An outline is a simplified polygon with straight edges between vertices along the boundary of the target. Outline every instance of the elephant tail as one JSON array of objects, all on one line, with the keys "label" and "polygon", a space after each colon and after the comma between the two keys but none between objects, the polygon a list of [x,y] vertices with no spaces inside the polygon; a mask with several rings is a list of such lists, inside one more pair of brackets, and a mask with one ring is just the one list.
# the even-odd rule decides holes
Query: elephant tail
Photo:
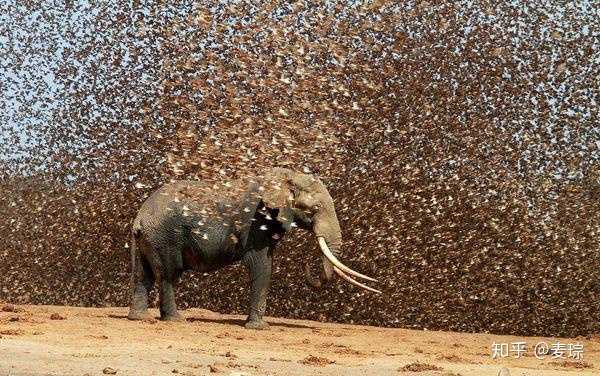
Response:
[{"label": "elephant tail", "polygon": [[140,253],[138,249],[138,240],[141,234],[141,227],[138,220],[137,221],[137,217],[132,227],[130,243],[130,250],[132,277],[132,284],[135,285],[135,281],[139,278],[139,274],[141,273],[142,266],[142,262]]},{"label": "elephant tail", "polygon": [[141,221],[139,217],[139,216],[135,218],[133,222],[131,234],[132,236],[132,241],[140,235],[142,228]]}]

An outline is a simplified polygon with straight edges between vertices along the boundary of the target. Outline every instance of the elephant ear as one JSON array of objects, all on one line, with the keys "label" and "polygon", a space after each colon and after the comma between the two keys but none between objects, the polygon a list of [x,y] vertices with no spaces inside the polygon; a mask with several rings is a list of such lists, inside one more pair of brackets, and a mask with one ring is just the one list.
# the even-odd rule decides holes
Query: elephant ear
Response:
[{"label": "elephant ear", "polygon": [[242,247],[246,247],[248,236],[252,223],[252,219],[254,217],[261,200],[259,187],[258,183],[253,182],[249,184],[248,188],[242,197],[240,205],[238,209],[239,213],[236,222],[239,226],[239,236]]},{"label": "elephant ear", "polygon": [[281,184],[271,187],[263,187],[266,188],[262,192],[262,200],[265,206],[272,209],[282,209],[288,207],[293,199],[293,194],[289,185],[290,184]]},{"label": "elephant ear", "polygon": [[280,209],[289,208],[290,205],[294,197],[291,182],[291,177],[288,169],[276,168],[269,174],[265,178],[261,187],[261,197],[263,202],[266,207],[274,209]]},{"label": "elephant ear", "polygon": [[252,226],[252,221],[255,216],[257,209],[262,206],[272,209],[277,209],[278,220],[282,221],[283,226],[288,229],[292,221],[293,215],[289,213],[293,196],[289,179],[289,170],[281,169],[274,169],[269,173],[256,181],[251,181],[241,199],[236,222],[239,226],[239,238],[243,247],[246,247],[249,232]]},{"label": "elephant ear", "polygon": [[270,210],[272,214],[281,224],[286,231],[290,229],[293,221],[293,215],[292,208],[294,197],[294,186],[291,179],[290,170],[277,168],[265,178],[261,187],[261,197],[263,205]]}]

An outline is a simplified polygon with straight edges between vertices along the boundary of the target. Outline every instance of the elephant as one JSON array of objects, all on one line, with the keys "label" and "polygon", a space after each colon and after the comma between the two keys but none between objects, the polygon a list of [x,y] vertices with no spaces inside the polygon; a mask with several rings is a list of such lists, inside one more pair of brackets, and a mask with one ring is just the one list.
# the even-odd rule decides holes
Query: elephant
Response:
[{"label": "elephant", "polygon": [[334,273],[350,283],[375,293],[382,293],[355,280],[352,276],[375,282],[377,280],[352,270],[338,260],[342,237],[332,198],[322,181],[313,175],[301,173],[285,168],[273,168],[259,176],[239,179],[230,183],[210,185],[201,181],[183,180],[172,181],[159,188],[143,202],[132,224],[130,252],[132,270],[131,285],[131,301],[128,319],[141,320],[148,318],[148,296],[156,282],[159,290],[159,308],[161,320],[184,321],[176,306],[174,289],[184,271],[209,272],[240,261],[247,267],[250,277],[250,305],[245,327],[252,329],[268,329],[268,324],[263,319],[271,276],[273,251],[285,233],[296,227],[313,232],[316,236],[322,253],[322,267],[318,280],[306,275],[313,286],[319,287],[331,280]]}]

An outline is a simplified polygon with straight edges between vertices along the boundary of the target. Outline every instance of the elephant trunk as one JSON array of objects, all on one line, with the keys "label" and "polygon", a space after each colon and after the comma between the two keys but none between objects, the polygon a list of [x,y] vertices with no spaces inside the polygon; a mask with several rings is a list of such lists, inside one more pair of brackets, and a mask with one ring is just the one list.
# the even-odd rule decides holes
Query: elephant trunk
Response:
[{"label": "elephant trunk", "polygon": [[[327,244],[332,254],[338,259],[342,241],[341,229],[334,210],[330,211],[332,212],[323,211],[316,214],[314,218],[314,225],[313,230],[318,240],[321,237]],[[326,283],[333,279],[334,271],[334,267],[330,260],[323,254],[322,257],[322,270],[320,274],[320,279],[322,283]]]},{"label": "elephant trunk", "polygon": [[[312,226],[312,230],[318,238],[324,238],[330,245],[332,252],[336,257],[338,256],[342,241],[341,229],[332,202],[324,204],[317,213],[313,215],[311,220]],[[308,282],[314,287],[319,288],[333,279],[334,271],[333,265],[325,255],[322,255],[322,266],[318,279],[313,278],[309,263],[305,263],[305,271]]]},{"label": "elephant trunk", "polygon": [[351,269],[342,263],[338,259],[339,250],[341,246],[341,230],[334,210],[329,211],[325,210],[317,214],[314,219],[314,231],[316,235],[323,254],[322,258],[323,262],[323,273],[321,273],[321,280],[319,284],[325,283],[331,280],[334,272],[347,282],[372,292],[381,293],[381,291],[374,289],[359,282],[350,277],[349,275],[365,279],[370,281],[377,282],[377,280],[357,272]]},{"label": "elephant trunk", "polygon": [[312,219],[313,226],[313,230],[318,240],[319,246],[322,252],[322,272],[318,281],[313,280],[310,273],[310,268],[306,265],[306,272],[309,283],[316,287],[321,287],[321,285],[330,281],[335,273],[348,282],[369,291],[381,293],[379,290],[374,289],[359,282],[349,276],[353,276],[376,282],[376,280],[353,270],[346,266],[338,260],[338,256],[342,241],[341,228],[335,212],[333,201],[327,191],[323,188],[322,196],[326,198],[320,202]]}]

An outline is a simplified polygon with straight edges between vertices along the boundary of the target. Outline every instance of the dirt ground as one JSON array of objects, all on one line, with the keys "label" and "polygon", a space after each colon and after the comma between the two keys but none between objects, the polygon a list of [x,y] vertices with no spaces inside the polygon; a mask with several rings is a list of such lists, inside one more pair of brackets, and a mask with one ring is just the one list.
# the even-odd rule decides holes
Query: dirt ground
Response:
[{"label": "dirt ground", "polygon": [[[243,316],[224,315],[200,309],[183,311],[188,321],[175,323],[156,321],[134,322],[126,320],[127,308],[88,308],[45,306],[15,306],[0,303],[0,376],[41,375],[198,375],[432,375],[497,375],[502,366],[508,368],[511,375],[546,376],[571,375],[597,375],[600,370],[600,336],[573,339],[561,338],[560,343],[580,343],[584,345],[584,360],[577,361],[549,356],[542,360],[535,358],[532,348],[538,342],[556,343],[559,339],[425,331],[321,323],[308,321],[267,318],[271,325],[271,331],[250,331],[241,327]],[[528,348],[524,357],[492,359],[492,343],[511,343],[525,340]]]}]

